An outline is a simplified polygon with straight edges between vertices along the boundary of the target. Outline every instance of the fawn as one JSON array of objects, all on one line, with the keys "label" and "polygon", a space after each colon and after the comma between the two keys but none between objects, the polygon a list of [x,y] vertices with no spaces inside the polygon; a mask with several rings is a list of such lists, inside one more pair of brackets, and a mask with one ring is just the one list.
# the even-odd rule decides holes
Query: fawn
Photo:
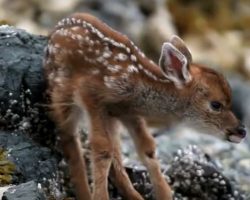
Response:
[{"label": "fawn", "polygon": [[[125,199],[132,200],[143,200],[142,196],[134,189],[122,165],[122,161],[117,128],[120,122],[127,128],[135,144],[140,159],[147,168],[155,193],[157,200],[172,200],[172,195],[170,187],[163,177],[159,163],[155,155],[156,146],[153,137],[148,133],[145,118],[167,120],[169,116],[173,116],[176,120],[188,121],[207,129],[232,142],[239,142],[247,135],[244,127],[231,111],[231,91],[228,83],[222,75],[211,69],[192,63],[192,55],[182,40],[178,36],[173,36],[170,41],[163,44],[158,66],[150,60],[125,36],[115,31],[93,16],[86,14],[77,13],[60,21],[50,35],[47,47],[45,51],[45,72],[51,97],[52,114],[60,130],[60,140],[64,154],[68,162],[71,175],[71,180],[75,187],[77,199],[82,200],[109,200],[107,188],[108,174]],[[90,140],[93,183],[93,191],[92,195],[87,181],[86,166],[82,155],[80,138],[77,132],[77,128],[84,116],[88,116],[90,127],[89,142]]]}]

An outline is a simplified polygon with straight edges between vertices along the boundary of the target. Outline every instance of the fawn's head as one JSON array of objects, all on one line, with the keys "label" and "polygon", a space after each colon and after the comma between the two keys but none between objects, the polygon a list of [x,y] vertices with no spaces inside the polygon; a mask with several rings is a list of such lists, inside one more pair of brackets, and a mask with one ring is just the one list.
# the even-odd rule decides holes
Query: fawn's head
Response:
[{"label": "fawn's head", "polygon": [[192,64],[192,57],[190,52],[182,40],[175,35],[169,42],[163,44],[159,64],[165,76],[173,82],[177,89],[181,91],[180,94],[184,97],[186,105],[182,117],[186,120],[190,121],[197,127],[202,128],[220,137],[236,143],[240,142],[246,135],[244,127],[236,117],[231,110],[231,90],[229,85],[225,78],[219,73],[212,69]]}]

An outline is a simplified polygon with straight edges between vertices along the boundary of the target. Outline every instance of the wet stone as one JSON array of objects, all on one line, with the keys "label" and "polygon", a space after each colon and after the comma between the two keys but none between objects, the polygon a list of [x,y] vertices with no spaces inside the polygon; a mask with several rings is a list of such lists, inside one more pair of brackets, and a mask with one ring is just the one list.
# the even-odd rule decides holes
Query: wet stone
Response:
[{"label": "wet stone", "polygon": [[[237,200],[246,200],[244,192],[240,191],[235,187],[236,183],[228,178],[223,174],[223,170],[218,167],[213,160],[198,147],[194,145],[190,145],[185,148],[180,149],[173,153],[173,158],[169,163],[162,162],[162,173],[166,176],[166,181],[170,184],[173,191],[175,200],[196,200],[200,199],[207,200],[227,200],[231,198]],[[155,200],[152,184],[150,183],[148,174],[146,169],[136,161],[131,161],[126,163],[126,169],[135,188],[142,194],[143,194],[146,200]],[[110,192],[113,196],[112,200],[117,200],[121,198],[115,187],[111,184],[110,188]]]},{"label": "wet stone", "polygon": [[[27,132],[32,133],[34,137],[38,136],[46,131],[45,127],[51,127],[52,125],[48,119],[47,114],[47,107],[45,101],[45,97],[44,93],[45,89],[45,84],[42,69],[43,50],[47,42],[47,37],[34,35],[28,33],[23,30],[8,26],[0,26],[0,103],[1,107],[0,112],[0,129],[17,130],[24,130]],[[48,136],[50,134],[44,134],[43,139],[45,140],[44,136]]]},{"label": "wet stone", "polygon": [[31,182],[24,183],[17,186],[14,186],[8,189],[3,195],[2,200],[46,200],[44,193],[39,189],[37,184],[33,181],[29,181]]},{"label": "wet stone", "polygon": [[195,146],[189,146],[183,150],[183,154],[176,156],[179,158],[172,162],[170,168],[167,172],[170,176],[172,187],[176,193],[180,193],[178,196],[182,195],[187,197],[190,199],[194,198],[210,200],[223,199],[227,200],[229,196],[233,197],[239,200],[244,198],[238,194],[236,195],[233,183],[226,177],[223,174],[219,168],[215,164],[212,159],[207,156],[204,152]]}]

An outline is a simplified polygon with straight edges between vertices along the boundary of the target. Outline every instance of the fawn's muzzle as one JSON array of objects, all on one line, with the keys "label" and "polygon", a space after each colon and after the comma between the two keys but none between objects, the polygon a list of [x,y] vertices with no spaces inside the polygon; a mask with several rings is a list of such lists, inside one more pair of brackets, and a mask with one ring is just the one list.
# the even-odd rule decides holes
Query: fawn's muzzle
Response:
[{"label": "fawn's muzzle", "polygon": [[245,137],[247,133],[245,128],[244,125],[240,124],[237,128],[233,129],[228,129],[227,132],[227,139],[231,142],[237,143],[241,142],[242,139],[245,138]]}]

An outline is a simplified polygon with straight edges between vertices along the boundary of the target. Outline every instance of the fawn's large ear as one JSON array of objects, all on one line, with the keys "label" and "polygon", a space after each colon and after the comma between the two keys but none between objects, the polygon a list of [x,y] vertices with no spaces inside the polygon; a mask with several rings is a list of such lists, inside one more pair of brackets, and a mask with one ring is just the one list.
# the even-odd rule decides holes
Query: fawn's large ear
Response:
[{"label": "fawn's large ear", "polygon": [[175,35],[173,35],[170,40],[170,43],[174,45],[187,59],[189,64],[192,63],[192,56],[190,51],[183,40],[179,37]]},{"label": "fawn's large ear", "polygon": [[180,86],[191,81],[191,75],[189,72],[189,63],[188,58],[171,43],[167,43],[169,42],[163,44],[161,54],[159,61],[160,66],[167,78],[174,82],[175,85]]}]

